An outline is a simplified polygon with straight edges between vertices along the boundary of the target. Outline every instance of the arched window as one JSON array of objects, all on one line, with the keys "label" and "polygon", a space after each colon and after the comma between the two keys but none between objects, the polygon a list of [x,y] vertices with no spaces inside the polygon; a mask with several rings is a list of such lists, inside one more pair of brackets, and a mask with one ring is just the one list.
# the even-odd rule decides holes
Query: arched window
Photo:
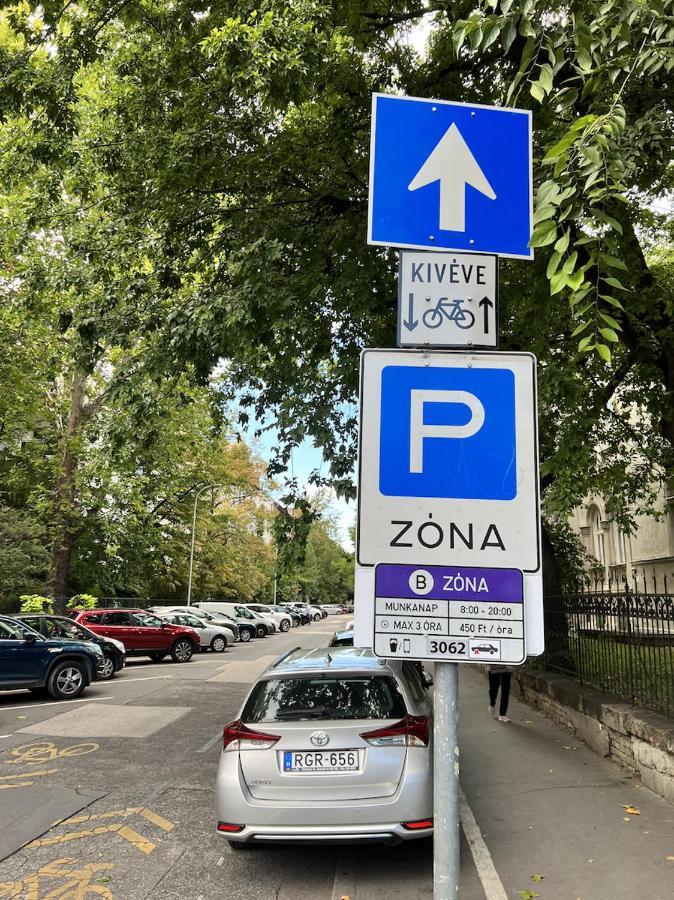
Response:
[{"label": "arched window", "polygon": [[601,516],[598,507],[592,505],[588,511],[588,523],[590,527],[590,533],[591,551],[599,562],[603,565],[605,564],[605,555],[604,534],[601,527]]}]

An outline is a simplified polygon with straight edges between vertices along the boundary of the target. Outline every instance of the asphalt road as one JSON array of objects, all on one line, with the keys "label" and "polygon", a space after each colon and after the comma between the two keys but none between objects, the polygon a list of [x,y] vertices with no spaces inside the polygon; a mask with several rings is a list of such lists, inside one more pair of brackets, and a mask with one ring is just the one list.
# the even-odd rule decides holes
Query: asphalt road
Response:
[{"label": "asphalt road", "polygon": [[[17,692],[0,698],[0,858],[0,896],[29,900],[94,897],[140,900],[144,898],[259,900],[416,900],[432,897],[432,849],[426,841],[395,848],[263,847],[237,854],[214,830],[213,790],[223,724],[234,717],[252,679],[275,657],[292,646],[321,646],[342,620],[332,617],[319,623],[228,650],[224,655],[204,654],[187,665],[131,660],[119,678],[92,686],[82,701],[54,704]],[[461,722],[462,784],[464,792],[461,900],[502,900],[535,890],[543,900],[617,900],[638,896],[667,900],[674,895],[674,833],[674,809],[530,709],[513,703],[513,723],[505,726],[486,717],[486,685],[480,674],[463,667],[461,674]],[[627,814],[624,805],[633,805],[641,815]]]}]

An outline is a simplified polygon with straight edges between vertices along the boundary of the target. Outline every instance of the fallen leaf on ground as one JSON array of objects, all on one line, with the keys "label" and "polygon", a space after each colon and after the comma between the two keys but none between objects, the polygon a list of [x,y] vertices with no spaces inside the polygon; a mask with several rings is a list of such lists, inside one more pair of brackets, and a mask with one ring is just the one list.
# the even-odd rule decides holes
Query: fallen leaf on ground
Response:
[{"label": "fallen leaf on ground", "polygon": [[351,900],[351,899],[350,895],[342,895],[342,897],[340,897],[340,900]]},{"label": "fallen leaf on ground", "polygon": [[544,875],[540,873],[536,873],[531,876],[532,881],[536,882],[540,882],[544,879]]},{"label": "fallen leaf on ground", "polygon": [[24,715],[19,715],[18,714],[17,719],[21,720],[25,720],[26,718],[26,716]]},{"label": "fallen leaf on ground", "polygon": [[563,749],[569,751],[575,751],[577,748],[574,746],[563,746],[562,750]]},{"label": "fallen leaf on ground", "polygon": [[665,857],[666,861],[674,862],[674,855],[669,855]]},{"label": "fallen leaf on ground", "polygon": [[624,817],[624,822],[628,822],[630,821],[629,817]]},{"label": "fallen leaf on ground", "polygon": [[536,891],[532,890],[522,890],[517,892],[519,897],[523,900],[534,900],[539,897],[540,897],[540,893]]},{"label": "fallen leaf on ground", "polygon": [[100,877],[96,880],[100,883],[107,883],[111,881],[112,880],[110,876],[105,875]]},{"label": "fallen leaf on ground", "polygon": [[640,815],[640,810],[637,808],[633,806],[629,805],[623,805],[623,807],[628,814],[633,815]]}]

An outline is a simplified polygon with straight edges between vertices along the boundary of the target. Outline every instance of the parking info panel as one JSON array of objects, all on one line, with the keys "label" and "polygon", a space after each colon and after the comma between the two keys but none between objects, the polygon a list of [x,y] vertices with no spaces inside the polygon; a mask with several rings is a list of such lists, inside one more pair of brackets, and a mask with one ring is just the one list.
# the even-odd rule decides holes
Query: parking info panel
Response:
[{"label": "parking info panel", "polygon": [[390,564],[379,564],[375,570],[375,605],[374,652],[379,657],[486,663],[520,664],[525,659],[523,574],[518,569]]}]

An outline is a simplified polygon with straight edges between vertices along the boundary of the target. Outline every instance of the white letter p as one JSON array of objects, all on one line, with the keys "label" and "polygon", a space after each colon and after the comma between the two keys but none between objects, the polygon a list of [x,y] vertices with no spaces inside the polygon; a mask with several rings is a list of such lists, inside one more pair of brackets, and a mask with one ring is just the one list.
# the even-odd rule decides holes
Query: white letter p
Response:
[{"label": "white letter p", "polygon": [[[423,442],[425,438],[464,439],[476,434],[482,427],[485,417],[485,410],[478,397],[466,391],[419,389],[411,389],[410,439],[410,454],[409,469],[410,473],[423,473]],[[424,425],[424,405],[427,403],[461,404],[467,406],[471,413],[471,418],[464,425]]]}]

